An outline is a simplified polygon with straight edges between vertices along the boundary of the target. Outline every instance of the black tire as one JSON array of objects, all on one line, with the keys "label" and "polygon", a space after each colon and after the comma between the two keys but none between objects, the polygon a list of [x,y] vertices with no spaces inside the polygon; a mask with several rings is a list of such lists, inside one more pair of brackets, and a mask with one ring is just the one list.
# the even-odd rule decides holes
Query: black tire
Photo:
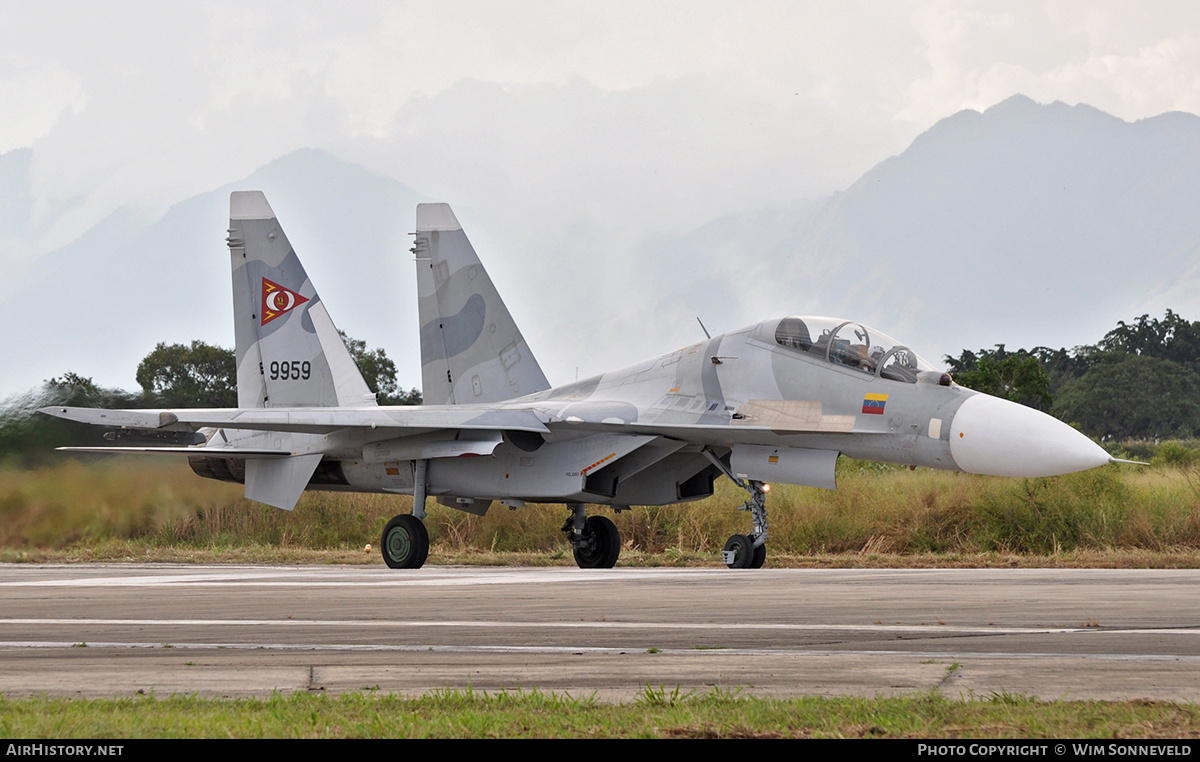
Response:
[{"label": "black tire", "polygon": [[752,546],[752,541],[747,535],[735,534],[729,538],[724,547],[724,551],[732,551],[734,555],[732,560],[726,562],[729,568],[742,569],[751,568],[754,554]]},{"label": "black tire", "polygon": [[758,569],[762,568],[764,565],[766,557],[766,546],[765,543],[756,547],[754,549],[751,562],[749,568]]},{"label": "black tire", "polygon": [[611,520],[603,516],[591,516],[586,519],[583,535],[585,542],[583,547],[577,546],[573,549],[575,559],[579,568],[612,568],[619,557],[621,543],[619,531]]},{"label": "black tire", "polygon": [[393,517],[384,528],[380,543],[381,553],[387,566],[394,569],[408,568],[413,569],[421,567],[427,559],[429,544],[428,532],[423,522],[410,514],[404,514]]}]

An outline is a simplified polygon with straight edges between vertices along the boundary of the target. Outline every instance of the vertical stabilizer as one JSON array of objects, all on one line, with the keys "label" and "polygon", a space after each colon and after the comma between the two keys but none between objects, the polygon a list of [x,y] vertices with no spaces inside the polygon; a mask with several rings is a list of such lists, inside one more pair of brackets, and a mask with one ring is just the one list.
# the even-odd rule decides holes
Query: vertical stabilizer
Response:
[{"label": "vertical stabilizer", "polygon": [[424,404],[452,404],[497,402],[548,389],[549,384],[448,204],[421,204],[417,206],[415,246],[419,307],[423,394]]},{"label": "vertical stabilizer", "polygon": [[293,407],[374,406],[373,397],[262,192],[249,191],[231,193],[228,246],[231,254],[235,324],[238,398],[239,408]]}]

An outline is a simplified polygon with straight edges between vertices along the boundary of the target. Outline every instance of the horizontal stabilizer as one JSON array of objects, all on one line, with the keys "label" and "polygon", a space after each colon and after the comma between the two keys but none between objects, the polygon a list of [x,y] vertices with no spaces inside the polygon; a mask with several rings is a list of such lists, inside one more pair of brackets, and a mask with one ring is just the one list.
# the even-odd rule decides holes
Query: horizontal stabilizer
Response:
[{"label": "horizontal stabilizer", "polygon": [[290,511],[294,508],[322,458],[321,452],[278,459],[252,459],[247,461],[245,475],[245,498]]}]

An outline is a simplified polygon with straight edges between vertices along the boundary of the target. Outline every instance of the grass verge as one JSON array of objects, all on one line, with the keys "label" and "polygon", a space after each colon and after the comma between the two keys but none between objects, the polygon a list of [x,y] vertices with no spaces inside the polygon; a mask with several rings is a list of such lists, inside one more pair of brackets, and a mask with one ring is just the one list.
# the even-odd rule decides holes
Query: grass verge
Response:
[{"label": "grass verge", "polygon": [[1200,706],[1170,702],[1045,702],[1010,693],[952,701],[936,693],[894,698],[757,698],[722,692],[695,694],[648,686],[634,702],[610,703],[535,690],[492,693],[445,689],[414,698],[368,691],[331,696],[299,693],[258,699],[227,699],[188,697],[75,700],[42,698],[0,699],[0,737],[17,738],[757,738],[1192,738],[1200,736]]},{"label": "grass verge", "polygon": [[[912,470],[840,459],[838,491],[778,485],[771,493],[769,563],[773,566],[1027,566],[1200,567],[1200,472],[1194,464],[1164,463],[1152,468],[1111,465],[1083,473],[1044,479],[1002,479],[922,469]],[[378,563],[377,553],[363,551],[367,544],[377,545],[382,526],[394,515],[412,509],[407,496],[309,492],[291,513],[245,501],[240,486],[200,479],[178,460],[112,458],[86,463],[71,460],[35,469],[0,467],[0,561],[231,561],[251,563]],[[427,523],[432,538],[431,563],[552,565],[573,563],[561,527],[568,510],[560,505],[532,505],[512,511],[496,505],[482,518],[431,503]],[[749,529],[749,515],[732,509],[745,500],[742,492],[723,479],[713,498],[674,506],[638,507],[614,516],[623,540],[622,565],[719,565],[719,551],[728,536]]]}]

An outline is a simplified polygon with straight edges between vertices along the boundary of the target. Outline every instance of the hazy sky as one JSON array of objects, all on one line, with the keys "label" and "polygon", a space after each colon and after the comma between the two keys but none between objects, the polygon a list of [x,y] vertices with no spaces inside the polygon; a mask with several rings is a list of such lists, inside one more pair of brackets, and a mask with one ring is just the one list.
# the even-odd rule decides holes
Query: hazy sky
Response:
[{"label": "hazy sky", "polygon": [[246,176],[258,166],[300,147],[317,147],[395,178],[430,197],[489,211],[493,236],[542,234],[548,245],[595,257],[656,232],[679,234],[727,212],[792,202],[840,190],[940,119],[964,108],[984,109],[1019,91],[1041,102],[1085,102],[1129,121],[1173,110],[1200,112],[1200,3],[1192,2],[756,2],[303,2],[152,2],[6,2],[0,5],[0,153],[32,146],[34,191],[41,211],[72,205],[74,211],[33,237],[0,243],[0,266],[19,273],[39,254],[69,242],[114,209],[130,205],[153,217],[177,201]]},{"label": "hazy sky", "polygon": [[461,204],[533,208],[582,217],[621,215],[634,227],[652,223],[678,229],[766,200],[799,198],[840,189],[942,117],[966,107],[985,108],[1016,92],[1047,101],[1085,102],[1129,120],[1173,110],[1200,111],[1200,4],[1192,2],[702,2],[308,2],[151,2],[10,2],[0,5],[0,150],[35,148],[35,193],[46,201],[83,197],[87,201],[43,245],[62,243],[118,205],[136,203],[153,213],[180,199],[244,176],[261,164],[301,146],[323,148]]}]

